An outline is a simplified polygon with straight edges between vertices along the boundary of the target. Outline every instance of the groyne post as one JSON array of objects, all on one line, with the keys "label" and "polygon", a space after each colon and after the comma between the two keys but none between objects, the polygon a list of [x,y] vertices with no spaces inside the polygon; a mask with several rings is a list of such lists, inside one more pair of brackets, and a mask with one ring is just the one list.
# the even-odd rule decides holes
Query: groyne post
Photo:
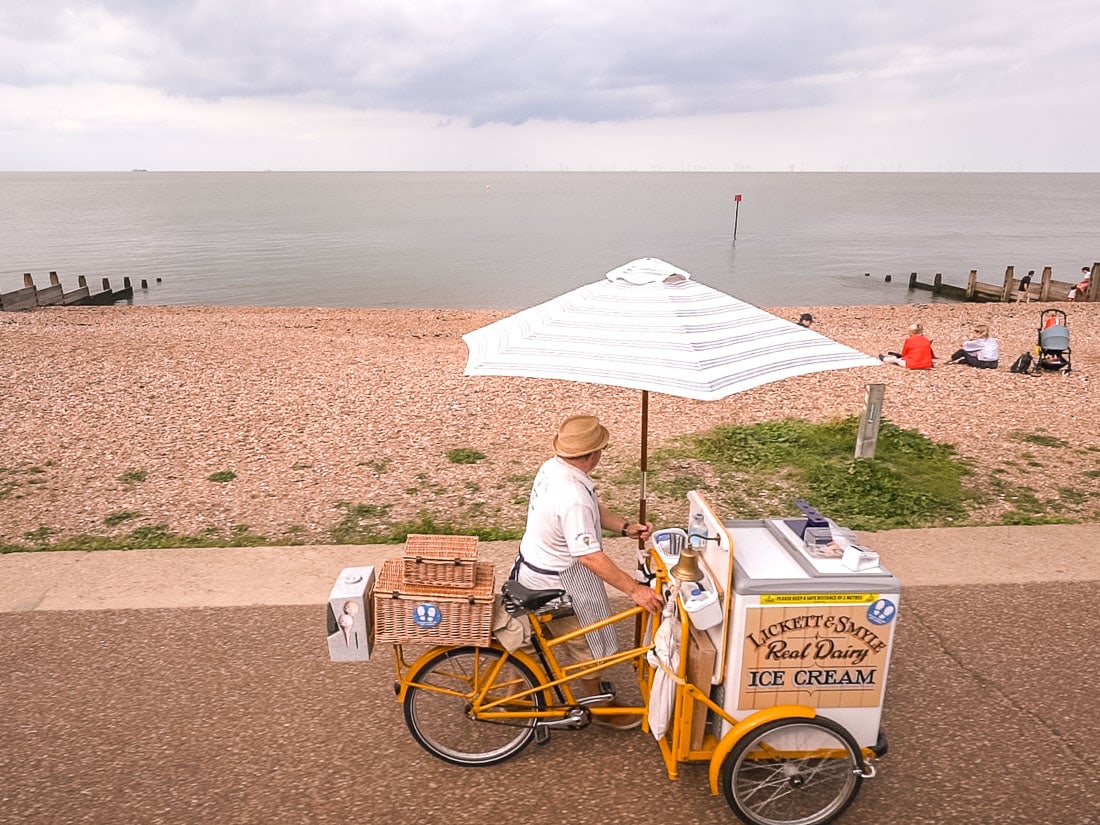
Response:
[{"label": "groyne post", "polygon": [[967,301],[973,300],[977,286],[977,279],[978,275],[977,270],[971,270],[969,274],[965,297]]},{"label": "groyne post", "polygon": [[933,295],[937,295],[941,292],[942,282],[942,273],[936,273],[933,280],[933,284],[932,291]]},{"label": "groyne post", "polygon": [[1100,301],[1100,286],[1097,286],[1097,279],[1100,274],[1100,262],[1094,262],[1091,267],[1089,281],[1089,288],[1085,296],[1085,302],[1096,302]]},{"label": "groyne post", "polygon": [[1052,276],[1052,267],[1047,266],[1042,269],[1041,282],[1039,299],[1042,303],[1048,301],[1050,296]]},{"label": "groyne post", "polygon": [[63,293],[57,273],[52,270],[49,275],[50,286],[43,289],[36,290],[36,305],[39,307],[48,306],[61,303],[63,299]]},{"label": "groyne post", "polygon": [[1006,268],[1003,287],[1000,299],[1003,302],[1008,302],[1011,297],[1014,280],[1014,266],[1011,265]]},{"label": "groyne post", "polygon": [[78,288],[64,294],[62,303],[65,305],[79,305],[85,303],[89,295],[89,290],[87,286],[87,280],[83,274],[78,277]]}]

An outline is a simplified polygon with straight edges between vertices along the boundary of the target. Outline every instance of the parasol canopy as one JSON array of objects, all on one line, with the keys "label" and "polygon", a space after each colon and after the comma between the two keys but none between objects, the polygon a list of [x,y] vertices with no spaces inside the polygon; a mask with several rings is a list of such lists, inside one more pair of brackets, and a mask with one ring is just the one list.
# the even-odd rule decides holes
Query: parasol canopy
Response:
[{"label": "parasol canopy", "polygon": [[512,376],[566,380],[642,390],[642,490],[639,521],[645,522],[645,477],[647,462],[648,391],[701,400],[714,400],[785,378],[827,370],[880,365],[879,360],[696,281],[686,272],[658,258],[640,258],[607,273],[605,278],[499,320],[462,336],[469,349],[466,376]]}]

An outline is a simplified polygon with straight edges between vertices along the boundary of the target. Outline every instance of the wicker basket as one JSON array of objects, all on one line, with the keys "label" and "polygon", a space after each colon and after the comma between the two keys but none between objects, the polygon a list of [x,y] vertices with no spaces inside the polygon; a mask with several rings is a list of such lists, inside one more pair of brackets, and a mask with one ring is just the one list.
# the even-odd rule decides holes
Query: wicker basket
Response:
[{"label": "wicker basket", "polygon": [[407,537],[404,554],[404,574],[406,583],[420,585],[472,588],[475,583],[475,566],[478,549],[478,540],[477,536],[435,535],[424,535],[412,534]]},{"label": "wicker basket", "polygon": [[439,587],[405,581],[403,560],[394,558],[384,561],[374,592],[375,643],[420,644],[465,644],[488,646],[491,640],[495,574],[492,563],[474,563],[475,578],[473,588]]}]

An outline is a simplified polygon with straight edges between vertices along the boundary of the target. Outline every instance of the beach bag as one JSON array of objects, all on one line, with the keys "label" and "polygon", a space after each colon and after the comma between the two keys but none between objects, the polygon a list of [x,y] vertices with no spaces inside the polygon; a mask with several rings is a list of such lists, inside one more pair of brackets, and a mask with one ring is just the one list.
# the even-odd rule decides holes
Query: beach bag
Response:
[{"label": "beach bag", "polygon": [[1029,352],[1025,352],[1016,359],[1012,364],[1010,368],[1010,372],[1020,374],[1028,373],[1032,365],[1032,356]]}]

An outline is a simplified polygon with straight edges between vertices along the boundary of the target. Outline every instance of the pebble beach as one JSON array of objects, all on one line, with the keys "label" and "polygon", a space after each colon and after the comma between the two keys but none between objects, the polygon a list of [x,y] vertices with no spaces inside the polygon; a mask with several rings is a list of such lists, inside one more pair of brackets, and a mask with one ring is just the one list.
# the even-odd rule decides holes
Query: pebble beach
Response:
[{"label": "pebble beach", "polygon": [[[353,509],[394,519],[476,517],[501,527],[522,525],[525,506],[519,498],[538,464],[548,455],[551,437],[562,417],[578,412],[596,412],[612,431],[610,465],[636,464],[640,430],[639,394],[632,390],[553,381],[462,376],[467,353],[461,335],[510,313],[497,311],[119,306],[50,308],[24,313],[0,313],[0,543],[18,544],[77,535],[112,536],[154,527],[185,535],[246,530],[277,544],[331,541],[333,527]],[[884,419],[952,445],[979,470],[1027,484],[1040,499],[1077,489],[1071,518],[1100,521],[1100,398],[1100,303],[1057,305],[1068,313],[1074,372],[1027,377],[1009,373],[1009,363],[1036,343],[1041,304],[934,304],[925,305],[770,308],[790,321],[812,312],[816,331],[872,355],[899,348],[909,323],[922,322],[940,360],[931,371],[910,371],[887,365],[795,377],[711,403],[651,395],[649,449],[682,435],[724,424],[743,424],[789,417],[819,421],[860,414],[867,383],[885,383]],[[1001,347],[1001,366],[995,372],[945,364],[976,323],[989,324]],[[479,451],[485,458],[472,464],[452,463],[449,450]],[[980,518],[994,524],[1007,505],[993,501]]]}]

